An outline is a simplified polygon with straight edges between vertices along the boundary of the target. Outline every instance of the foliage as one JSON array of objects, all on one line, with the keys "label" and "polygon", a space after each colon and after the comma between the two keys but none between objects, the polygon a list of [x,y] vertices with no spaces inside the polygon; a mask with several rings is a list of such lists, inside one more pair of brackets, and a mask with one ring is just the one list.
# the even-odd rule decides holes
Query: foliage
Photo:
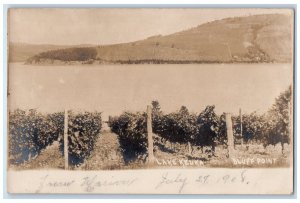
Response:
[{"label": "foliage", "polygon": [[192,114],[189,113],[188,109],[184,106],[182,106],[180,110],[177,112],[172,113],[164,115],[157,116],[153,116],[153,124],[154,132],[163,138],[171,142],[184,143],[190,142],[193,138],[195,135],[197,131],[196,122],[196,115]]},{"label": "foliage", "polygon": [[[216,114],[214,105],[208,106],[197,116],[189,112],[186,106],[182,106],[179,111],[166,114],[162,112],[158,101],[152,101],[152,116],[153,132],[163,139],[173,143],[179,143],[184,144],[189,142],[193,145],[202,147],[211,145],[213,154],[217,144],[226,144],[227,140],[226,129],[226,122],[224,112],[220,117]],[[241,132],[240,117],[232,115],[233,132],[236,139],[242,139],[246,142],[263,142],[265,145],[289,142],[289,112],[288,105],[291,95],[291,87],[277,97],[274,104],[267,114],[259,114],[256,112],[242,115],[243,119],[242,123],[243,131],[242,137],[240,136]],[[124,153],[133,159],[142,154],[145,154],[147,150],[147,136],[146,113],[125,113],[118,117],[110,117],[109,124],[113,132],[119,135],[120,144]]]},{"label": "foliage", "polygon": [[66,61],[87,61],[92,59],[96,59],[97,53],[96,49],[95,48],[87,47],[85,48],[70,48],[64,49],[54,50],[43,52],[33,57],[32,60],[38,61],[41,59],[59,60]]},{"label": "foliage", "polygon": [[[22,163],[39,154],[43,149],[52,144],[56,140],[60,140],[60,147],[63,152],[64,145],[63,139],[64,127],[64,113],[62,112],[47,114],[43,114],[39,113],[35,110],[31,110],[27,113],[22,110],[18,109],[9,113],[9,154],[11,163],[17,164]],[[75,165],[82,162],[84,158],[88,156],[93,148],[96,139],[99,134],[101,127],[101,113],[90,113],[86,112],[84,113],[75,114],[71,113],[69,116],[68,132],[69,152],[70,163]]]},{"label": "foliage", "polygon": [[120,144],[121,149],[124,156],[124,161],[129,162],[136,159],[140,155],[146,154],[147,148],[147,136],[146,113],[132,113],[126,112],[118,117],[110,117],[108,123],[111,128],[112,132],[117,133]]},{"label": "foliage", "polygon": [[[266,146],[271,144],[275,145],[280,142],[281,144],[290,142],[289,137],[289,117],[290,117],[289,113],[291,109],[289,111],[289,103],[291,100],[291,86],[288,89],[281,93],[275,100],[274,104],[267,113],[263,114],[258,114],[257,112],[253,112],[249,114],[243,114],[243,120],[242,124],[243,130],[243,138],[245,142],[262,142]],[[236,136],[240,133],[240,126],[239,117],[233,117],[234,125],[233,131]]]},{"label": "foliage", "polygon": [[220,130],[220,122],[219,118],[214,111],[215,107],[214,105],[210,106],[207,106],[198,116],[197,120],[198,132],[196,135],[194,142],[195,145],[203,147],[204,146],[211,146],[212,148],[213,153],[214,153],[216,142],[218,138]]},{"label": "foliage", "polygon": [[15,164],[22,163],[39,154],[44,148],[53,143],[63,132],[63,115],[62,113],[57,113],[44,115],[39,113],[35,110],[31,110],[27,113],[19,109],[9,113],[9,149],[10,161]]},{"label": "foliage", "polygon": [[[244,141],[248,142],[251,141],[255,141],[261,142],[264,136],[264,126],[266,122],[266,120],[264,116],[259,114],[255,112],[253,112],[249,114],[244,114],[243,117],[242,125],[243,129],[243,137]],[[238,128],[240,132],[240,127],[238,127]]]},{"label": "foliage", "polygon": [[[209,106],[198,116],[188,111],[187,107],[182,106],[179,111],[167,114],[163,114],[157,101],[152,101],[152,114],[153,132],[165,140],[167,140],[172,143],[176,143],[187,144],[189,141],[192,145],[203,146],[214,146],[214,143],[219,135],[219,119],[214,110],[214,106]],[[138,157],[138,155],[145,154],[147,149],[147,138],[146,113],[124,113],[118,117],[110,117],[109,121],[109,125],[112,131],[119,135],[119,139],[122,150],[128,160],[132,160]]]},{"label": "foliage", "polygon": [[284,143],[290,143],[290,132],[289,128],[292,123],[290,123],[290,116],[292,116],[291,111],[291,107],[292,103],[291,99],[292,89],[290,85],[289,88],[280,94],[275,100],[275,102],[269,111],[267,112],[266,117],[267,122],[266,123],[264,127],[265,135],[264,140],[266,144],[272,144],[274,145],[280,142],[283,144]]},{"label": "foliage", "polygon": [[[88,112],[74,114],[76,113],[70,112],[68,120],[68,144],[69,160],[72,165],[77,165],[82,163],[86,157],[88,157],[93,149],[96,140],[100,132],[102,126],[101,121],[101,113],[96,112],[92,113]],[[61,151],[63,151],[64,143],[63,137],[60,141]]]}]

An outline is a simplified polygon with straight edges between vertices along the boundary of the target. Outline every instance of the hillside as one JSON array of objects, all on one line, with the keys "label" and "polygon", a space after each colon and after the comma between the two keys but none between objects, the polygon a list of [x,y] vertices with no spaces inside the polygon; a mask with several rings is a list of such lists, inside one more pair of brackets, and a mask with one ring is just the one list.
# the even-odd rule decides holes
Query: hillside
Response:
[{"label": "hillside", "polygon": [[291,62],[293,55],[293,41],[292,37],[293,29],[293,21],[291,16],[279,14],[269,14],[265,15],[259,15],[243,17],[228,18],[203,24],[191,29],[164,36],[153,36],[141,41],[112,45],[89,47],[91,53],[97,53],[89,55],[92,57],[75,57],[80,55],[81,48],[72,48],[42,53],[36,55],[28,59],[26,63],[46,63],[58,61],[62,62],[79,61],[83,63],[182,63],[220,63],[243,62],[247,63],[256,62]]}]

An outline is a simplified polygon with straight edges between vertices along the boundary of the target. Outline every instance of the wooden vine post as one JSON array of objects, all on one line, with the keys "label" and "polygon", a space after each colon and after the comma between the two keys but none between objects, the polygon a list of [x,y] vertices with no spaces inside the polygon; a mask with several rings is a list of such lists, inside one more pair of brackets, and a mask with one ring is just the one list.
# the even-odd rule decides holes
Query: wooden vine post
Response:
[{"label": "wooden vine post", "polygon": [[69,165],[68,150],[68,110],[65,110],[64,115],[64,152],[65,166],[65,170],[68,170],[69,169]]},{"label": "wooden vine post", "polygon": [[153,144],[153,140],[152,125],[152,107],[153,106],[149,105],[147,107],[147,128],[148,144],[148,164],[153,164],[154,162]]},{"label": "wooden vine post", "polygon": [[226,124],[227,134],[227,140],[228,152],[228,156],[231,157],[234,151],[234,139],[233,134],[232,123],[231,114],[229,113],[225,113]]}]

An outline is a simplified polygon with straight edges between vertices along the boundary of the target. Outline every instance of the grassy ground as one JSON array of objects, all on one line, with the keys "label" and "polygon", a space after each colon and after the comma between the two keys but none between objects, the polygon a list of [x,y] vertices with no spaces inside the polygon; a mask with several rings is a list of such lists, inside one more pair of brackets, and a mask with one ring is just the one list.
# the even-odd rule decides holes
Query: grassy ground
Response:
[{"label": "grassy ground", "polygon": [[[291,150],[290,146],[286,145],[284,147],[283,153],[280,145],[272,146],[267,146],[265,149],[262,145],[254,144],[236,145],[234,150],[229,157],[228,150],[225,146],[217,146],[213,156],[210,147],[205,147],[203,150],[199,148],[193,147],[195,149],[190,153],[187,146],[183,145],[179,145],[175,146],[175,149],[172,149],[171,145],[167,143],[164,147],[164,150],[158,149],[156,150],[155,155],[156,159],[160,162],[163,167],[170,165],[169,163],[166,164],[162,163],[163,161],[168,162],[168,160],[174,160],[178,162],[177,166],[184,167],[219,167],[238,168],[245,167],[249,168],[266,167],[289,167],[291,158]],[[194,160],[194,162],[186,162],[185,160]],[[182,163],[183,159],[186,163]],[[168,153],[169,150],[173,153]],[[200,163],[195,162],[198,160]],[[159,165],[157,162],[154,164]]]},{"label": "grassy ground", "polygon": [[38,156],[29,161],[19,165],[10,165],[11,170],[12,169],[18,170],[27,169],[63,169],[64,167],[64,159],[62,155],[59,150],[59,144],[56,140],[52,145],[43,150]]},{"label": "grassy ground", "polygon": [[[128,164],[125,164],[116,133],[104,132],[99,136],[94,149],[89,157],[85,161],[83,164],[76,168],[71,168],[77,170],[111,170],[130,169],[153,168],[193,168],[198,167],[253,168],[262,167],[266,168],[273,167],[288,167],[290,163],[291,151],[291,147],[286,144],[282,153],[281,145],[263,147],[262,145],[254,144],[242,145],[237,145],[233,153],[228,158],[228,150],[222,146],[217,146],[213,156],[211,152],[211,149],[207,147],[203,149],[203,150],[194,146],[192,153],[186,145],[172,145],[168,142],[163,145],[155,145],[154,150],[155,159],[152,165],[147,164],[147,158],[146,154],[135,161]],[[10,168],[15,170],[32,169],[64,169],[64,159],[59,150],[59,146],[58,142],[54,142],[52,145],[43,150],[39,156],[21,165],[11,165]]]},{"label": "grassy ground", "polygon": [[118,140],[117,135],[113,133],[108,132],[100,135],[98,140],[97,141],[94,149],[90,156],[78,169],[89,170],[103,170],[120,169],[124,167],[125,165],[120,149]]}]

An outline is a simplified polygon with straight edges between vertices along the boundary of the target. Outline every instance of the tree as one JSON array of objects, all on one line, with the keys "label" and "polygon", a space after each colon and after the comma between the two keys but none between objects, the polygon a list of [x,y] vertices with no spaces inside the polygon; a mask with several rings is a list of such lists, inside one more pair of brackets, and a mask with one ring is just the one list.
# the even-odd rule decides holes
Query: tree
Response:
[{"label": "tree", "polygon": [[281,143],[283,150],[283,148],[284,143],[290,143],[289,129],[290,121],[290,108],[289,110],[290,105],[288,104],[292,104],[291,98],[292,90],[291,86],[289,86],[288,89],[281,93],[280,94],[275,100],[275,102],[269,111],[268,111],[266,115],[267,118],[267,122],[265,126],[265,135],[264,139],[265,145],[269,144],[273,144],[274,145],[278,143]]},{"label": "tree", "polygon": [[[152,116],[153,132],[156,134],[160,134],[161,131],[163,131],[163,127],[162,123],[163,119],[163,113],[162,113],[160,105],[158,101],[157,100],[153,100],[155,101],[152,101]],[[162,139],[161,141],[163,141]]]},{"label": "tree", "polygon": [[200,146],[203,148],[205,146],[211,146],[212,150],[212,155],[214,155],[215,151],[216,141],[219,134],[219,118],[214,111],[215,107],[216,106],[212,105],[206,107],[205,110],[200,113],[197,119],[197,123],[199,126],[199,130],[194,141],[196,145]]},{"label": "tree", "polygon": [[[263,115],[260,115],[255,112],[251,112],[253,113],[243,115],[243,123],[242,121],[243,129],[243,139],[247,142],[251,141],[249,140],[256,141],[262,141],[264,132],[263,133],[263,128],[266,120]],[[240,128],[238,125],[238,130],[240,133]]]},{"label": "tree", "polygon": [[119,116],[115,117],[111,117],[109,125],[114,133],[118,134],[119,143],[120,143],[121,152],[123,153],[124,161],[127,163],[136,159],[141,158],[147,153],[147,146],[148,148],[147,139],[147,129],[146,118],[147,116],[145,112],[141,113],[139,112],[133,113],[125,112]]},{"label": "tree", "polygon": [[158,115],[162,113],[160,105],[158,101],[157,100],[153,100],[151,104],[152,104],[152,112],[154,115]]},{"label": "tree", "polygon": [[196,116],[195,114],[190,114],[188,109],[184,106],[181,107],[179,111],[164,115],[160,110],[159,104],[156,100],[152,102],[153,110],[153,131],[161,137],[161,141],[165,144],[168,140],[172,145],[175,143],[187,144],[192,140],[197,131]]},{"label": "tree", "polygon": [[185,115],[189,115],[189,112],[186,106],[181,106],[180,110],[179,111],[180,114]]}]

